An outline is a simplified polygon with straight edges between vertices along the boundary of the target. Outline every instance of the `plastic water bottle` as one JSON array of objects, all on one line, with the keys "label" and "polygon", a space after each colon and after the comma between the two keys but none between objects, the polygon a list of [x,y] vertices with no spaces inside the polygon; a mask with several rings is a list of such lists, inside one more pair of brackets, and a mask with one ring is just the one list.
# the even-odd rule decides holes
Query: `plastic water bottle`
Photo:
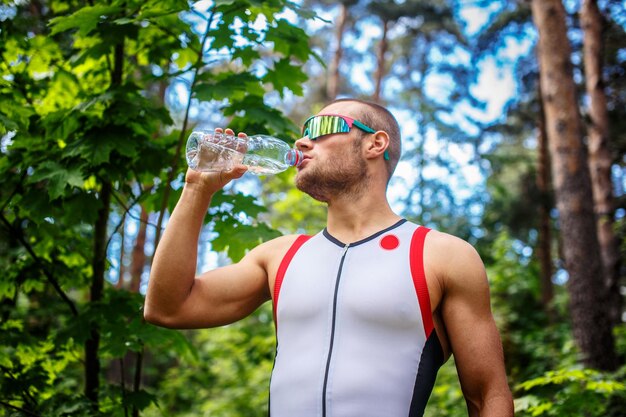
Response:
[{"label": "plastic water bottle", "polygon": [[285,170],[291,166],[299,166],[303,159],[303,155],[301,151],[292,148],[285,142],[277,138],[265,135],[255,135],[242,138],[232,135],[207,131],[194,131],[188,138],[186,148],[186,157],[189,167],[194,170],[202,172],[215,172],[231,170],[236,164],[242,164],[248,166],[249,171],[258,175],[276,174]]}]

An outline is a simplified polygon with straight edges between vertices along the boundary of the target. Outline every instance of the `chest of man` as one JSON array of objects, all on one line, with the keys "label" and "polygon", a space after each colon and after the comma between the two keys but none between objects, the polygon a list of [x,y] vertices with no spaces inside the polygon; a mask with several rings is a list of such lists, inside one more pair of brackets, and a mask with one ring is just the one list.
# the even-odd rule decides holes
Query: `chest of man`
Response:
[{"label": "chest of man", "polygon": [[423,242],[428,229],[403,221],[389,228],[353,244],[343,244],[325,231],[309,239],[299,238],[286,256],[278,271],[274,291],[274,302],[277,331],[277,353],[271,386],[270,405],[271,415],[277,417],[292,415],[329,417],[366,416],[406,416],[421,415],[443,356],[434,327],[428,291],[423,266]]}]

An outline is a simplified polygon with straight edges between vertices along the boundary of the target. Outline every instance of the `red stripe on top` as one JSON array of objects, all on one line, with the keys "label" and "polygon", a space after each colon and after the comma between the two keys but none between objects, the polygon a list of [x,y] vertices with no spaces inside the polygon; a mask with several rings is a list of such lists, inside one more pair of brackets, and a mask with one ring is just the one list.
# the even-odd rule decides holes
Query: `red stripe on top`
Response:
[{"label": "red stripe on top", "polygon": [[307,235],[299,235],[284,256],[279,266],[276,277],[274,287],[273,308],[274,322],[277,323],[277,305],[281,286],[287,269],[292,259],[295,255],[298,250],[306,241],[312,237]]},{"label": "red stripe on top", "polygon": [[433,321],[431,309],[430,300],[427,284],[424,269],[423,252],[424,254],[424,243],[426,235],[431,229],[421,226],[415,230],[412,237],[410,249],[410,265],[411,273],[419,304],[426,338],[429,337],[433,329]]}]

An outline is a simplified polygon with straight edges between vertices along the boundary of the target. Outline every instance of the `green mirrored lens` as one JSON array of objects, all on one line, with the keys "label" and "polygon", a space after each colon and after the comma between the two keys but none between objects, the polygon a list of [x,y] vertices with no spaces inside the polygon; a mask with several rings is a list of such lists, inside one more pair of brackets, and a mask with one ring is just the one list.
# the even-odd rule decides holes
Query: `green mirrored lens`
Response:
[{"label": "green mirrored lens", "polygon": [[345,133],[350,131],[350,127],[346,121],[342,118],[337,116],[322,115],[320,116],[315,116],[309,119],[305,124],[303,130],[303,135],[308,137],[312,140],[325,135],[337,133]]}]

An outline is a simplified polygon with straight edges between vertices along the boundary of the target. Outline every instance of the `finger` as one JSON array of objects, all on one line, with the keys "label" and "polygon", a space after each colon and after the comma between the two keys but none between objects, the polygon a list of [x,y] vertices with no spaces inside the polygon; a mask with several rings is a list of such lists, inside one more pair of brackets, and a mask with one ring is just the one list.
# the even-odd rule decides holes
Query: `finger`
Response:
[{"label": "finger", "polygon": [[236,146],[236,150],[241,153],[246,153],[248,148],[247,138],[246,134],[242,132],[238,134],[238,138]]},{"label": "finger", "polygon": [[226,134],[229,135],[233,135],[234,137],[234,131],[232,129],[228,128],[225,131]]},{"label": "finger", "polygon": [[223,129],[221,128],[215,128],[214,130],[214,134],[209,137],[209,140],[213,143],[219,144],[223,139]]},{"label": "finger", "polygon": [[224,174],[222,178],[226,180],[228,182],[234,179],[237,179],[241,177],[248,171],[248,167],[244,165],[239,164],[234,166],[231,170],[227,171],[224,172]]}]

